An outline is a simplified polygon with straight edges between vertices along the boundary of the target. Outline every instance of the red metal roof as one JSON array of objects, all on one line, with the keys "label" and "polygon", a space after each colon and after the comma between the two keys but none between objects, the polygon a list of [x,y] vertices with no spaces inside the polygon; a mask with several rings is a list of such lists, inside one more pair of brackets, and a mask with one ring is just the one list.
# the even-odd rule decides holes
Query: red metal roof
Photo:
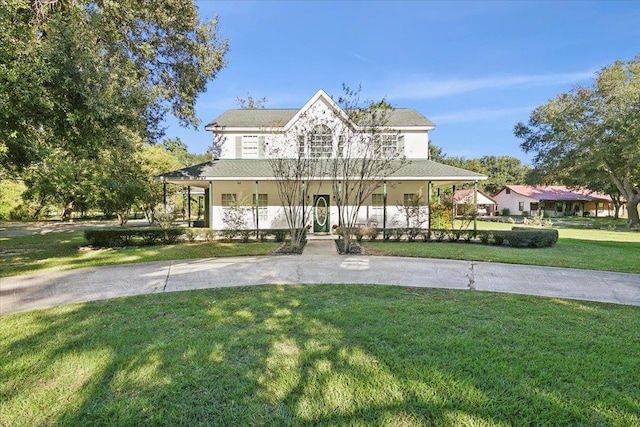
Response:
[{"label": "red metal roof", "polygon": [[508,185],[504,188],[508,188],[512,191],[521,195],[542,201],[544,200],[549,201],[605,201],[612,202],[611,196],[585,189],[571,189],[565,186],[537,186],[515,185]]}]

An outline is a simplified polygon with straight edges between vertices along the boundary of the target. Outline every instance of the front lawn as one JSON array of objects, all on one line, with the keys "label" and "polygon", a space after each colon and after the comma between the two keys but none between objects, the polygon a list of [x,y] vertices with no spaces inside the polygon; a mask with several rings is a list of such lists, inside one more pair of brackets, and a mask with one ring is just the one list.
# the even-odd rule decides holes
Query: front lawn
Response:
[{"label": "front lawn", "polygon": [[278,247],[280,243],[272,242],[230,243],[215,242],[209,243],[187,243],[103,250],[79,251],[79,247],[86,244],[82,230],[75,230],[23,236],[0,237],[0,277],[50,270],[66,270],[76,268],[102,266],[129,263],[229,256],[260,255],[268,255]]},{"label": "front lawn", "polygon": [[35,425],[193,426],[198,425],[399,425],[426,426],[591,425],[628,426],[640,424],[640,308],[635,307],[479,292],[352,285],[309,285],[217,289],[133,297],[3,316],[0,323],[0,426]]},{"label": "front lawn", "polygon": [[[534,249],[501,247],[467,243],[429,242],[385,242],[379,241],[362,243],[369,254],[376,255],[401,256],[447,259],[455,259],[523,264],[587,269],[633,273],[640,273],[640,232],[623,232],[603,230],[571,229],[560,228],[559,233],[559,240],[555,247]],[[512,224],[479,223],[478,230],[499,229],[510,229]]]}]

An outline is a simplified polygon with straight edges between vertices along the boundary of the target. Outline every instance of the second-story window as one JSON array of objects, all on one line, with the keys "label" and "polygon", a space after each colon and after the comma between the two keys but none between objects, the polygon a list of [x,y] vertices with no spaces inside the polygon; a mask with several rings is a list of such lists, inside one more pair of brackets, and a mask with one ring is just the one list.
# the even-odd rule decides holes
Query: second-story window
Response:
[{"label": "second-story window", "polygon": [[243,135],[242,138],[242,158],[259,158],[259,143],[257,135]]},{"label": "second-story window", "polygon": [[398,145],[398,135],[394,134],[382,134],[377,137],[377,148],[383,156],[388,157],[395,157],[399,154]]},{"label": "second-story window", "polygon": [[328,158],[332,157],[333,147],[333,138],[330,127],[324,125],[316,125],[314,128],[309,137],[309,156],[312,158]]}]

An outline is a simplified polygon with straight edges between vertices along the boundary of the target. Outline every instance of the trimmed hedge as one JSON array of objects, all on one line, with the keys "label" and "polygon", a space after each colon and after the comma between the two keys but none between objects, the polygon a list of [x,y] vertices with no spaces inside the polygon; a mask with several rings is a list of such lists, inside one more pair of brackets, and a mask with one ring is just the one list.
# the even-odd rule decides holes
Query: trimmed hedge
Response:
[{"label": "trimmed hedge", "polygon": [[93,246],[100,247],[110,247],[139,246],[159,244],[169,244],[176,243],[181,235],[185,235],[186,229],[179,227],[168,228],[166,229],[154,227],[152,228],[110,228],[91,230],[85,230],[84,235],[85,239]]},{"label": "trimmed hedge", "polygon": [[552,247],[558,242],[558,231],[555,229],[549,229],[518,227],[513,227],[512,230],[496,231],[483,231],[477,232],[481,242],[501,246],[537,248]]},{"label": "trimmed hedge", "polygon": [[[374,240],[381,232],[386,240],[400,241],[404,238],[409,241],[421,240],[425,242],[433,241],[438,242],[467,242],[478,241],[483,244],[517,247],[541,248],[554,246],[558,240],[558,233],[557,229],[522,227],[514,227],[510,230],[483,231],[442,229],[396,228],[383,229],[363,227],[353,229],[353,235],[359,243],[365,237]],[[334,230],[339,233],[339,229]]]}]

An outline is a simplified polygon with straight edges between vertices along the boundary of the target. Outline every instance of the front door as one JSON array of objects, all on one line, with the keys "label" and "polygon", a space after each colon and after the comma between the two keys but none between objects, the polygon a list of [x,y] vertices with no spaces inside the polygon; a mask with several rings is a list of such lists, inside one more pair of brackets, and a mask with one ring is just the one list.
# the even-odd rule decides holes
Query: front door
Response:
[{"label": "front door", "polygon": [[314,214],[313,229],[314,233],[319,232],[329,232],[329,195],[314,195]]}]

